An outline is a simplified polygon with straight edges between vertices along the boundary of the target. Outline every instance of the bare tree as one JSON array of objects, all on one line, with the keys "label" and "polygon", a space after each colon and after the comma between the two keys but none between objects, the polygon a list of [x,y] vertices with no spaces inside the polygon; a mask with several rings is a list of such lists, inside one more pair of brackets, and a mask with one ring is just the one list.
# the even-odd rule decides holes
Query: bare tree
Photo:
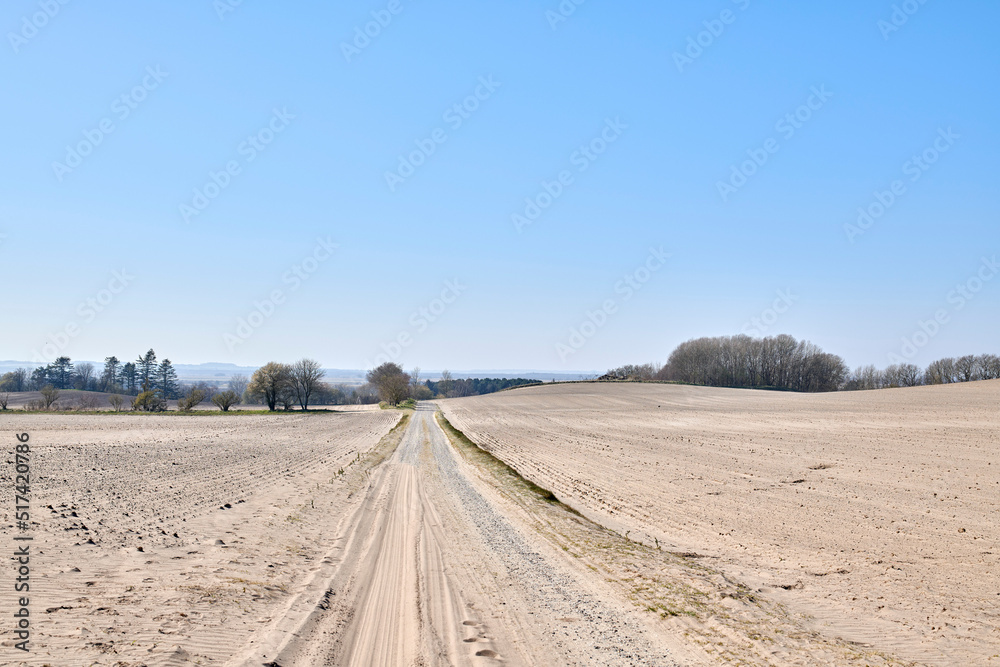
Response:
[{"label": "bare tree", "polygon": [[51,385],[47,385],[41,389],[42,405],[43,409],[48,410],[58,399],[61,393]]},{"label": "bare tree", "polygon": [[240,374],[234,374],[229,380],[228,385],[228,389],[234,392],[238,398],[237,403],[241,402],[247,390],[249,384],[249,380],[246,375]]},{"label": "bare tree", "polygon": [[276,362],[270,362],[253,373],[247,390],[250,394],[261,398],[267,404],[269,411],[274,411],[277,404],[284,390],[290,385],[290,370],[287,365]]},{"label": "bare tree", "polygon": [[80,395],[77,406],[79,410],[95,410],[100,406],[101,400],[99,395],[90,393]]},{"label": "bare tree", "polygon": [[6,392],[2,392],[0,395],[0,411],[5,411],[8,409],[8,405],[10,394]]},{"label": "bare tree", "polygon": [[452,376],[449,370],[445,369],[441,374],[441,378],[438,384],[439,392],[441,396],[447,398],[451,393],[453,389],[453,381]]},{"label": "bare tree", "polygon": [[925,372],[925,382],[930,385],[937,384],[950,384],[958,381],[958,376],[956,371],[954,358],[945,358],[933,362],[929,364]]},{"label": "bare tree", "polygon": [[110,405],[116,413],[121,411],[123,405],[125,401],[124,397],[118,394],[114,394],[108,397],[108,401]]},{"label": "bare tree", "polygon": [[91,389],[95,376],[95,369],[92,363],[81,363],[76,365],[76,388],[84,391]]},{"label": "bare tree", "polygon": [[290,368],[290,374],[291,386],[294,391],[296,399],[303,410],[307,410],[311,397],[317,390],[322,382],[324,373],[319,362],[305,358],[294,363]]},{"label": "bare tree", "polygon": [[1000,356],[992,354],[988,354],[980,356],[980,366],[983,379],[989,380],[994,379],[1000,379]]},{"label": "bare tree", "polygon": [[966,355],[955,360],[955,368],[957,376],[959,382],[970,382],[977,379],[978,365],[977,358],[972,355]]},{"label": "bare tree", "polygon": [[903,364],[899,366],[899,376],[900,386],[907,387],[912,387],[920,385],[922,381],[922,372],[920,368],[913,364]]}]

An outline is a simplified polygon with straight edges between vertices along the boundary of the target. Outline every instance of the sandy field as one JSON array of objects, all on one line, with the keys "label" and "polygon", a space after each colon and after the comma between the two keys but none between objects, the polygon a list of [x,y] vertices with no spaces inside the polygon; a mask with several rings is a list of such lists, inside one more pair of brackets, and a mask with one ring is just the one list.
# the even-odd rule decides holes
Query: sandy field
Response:
[{"label": "sandy field", "polygon": [[[991,460],[998,444],[996,408],[1000,382],[949,387],[817,396],[651,385],[561,384],[419,405],[417,409],[261,415],[2,414],[0,428],[9,440],[0,477],[0,522],[9,549],[15,536],[31,535],[31,654],[16,651],[11,618],[0,636],[0,665],[293,667],[431,665],[825,665],[998,664],[995,520],[1000,484]],[[14,520],[14,433],[31,434],[31,527],[23,532]],[[13,567],[0,577],[0,605],[14,610]]]},{"label": "sandy field", "polygon": [[[344,414],[249,416],[82,415],[0,414],[5,454],[0,479],[0,517],[6,549],[13,549],[14,522],[13,453],[14,433],[30,433],[31,455],[31,608],[34,630],[30,656],[13,649],[12,627],[2,627],[0,664],[75,665],[221,664],[259,628],[277,615],[325,553],[324,536],[332,518],[347,505],[338,473],[378,443],[400,419],[398,411],[372,411]],[[15,608],[11,569],[0,575],[2,609]]]},{"label": "sandy field", "polygon": [[[1000,461],[1000,380],[957,385],[817,395],[659,385],[581,383],[521,389],[485,396],[441,401],[445,416],[471,439],[580,512],[636,542],[693,557],[760,600],[789,611],[806,633],[900,662],[947,665],[1000,664]],[[845,654],[818,661],[789,653],[771,656],[776,663],[835,664],[856,659]]]},{"label": "sandy field", "polygon": [[[72,390],[60,390],[58,398],[52,409],[59,411],[104,411],[109,412],[113,410],[109,398],[113,395],[109,393]],[[12,411],[24,410],[29,404],[41,400],[42,392],[33,391],[9,393],[8,409]],[[310,405],[309,410],[351,411],[359,411],[380,410],[378,403],[364,405]],[[232,411],[266,411],[266,406],[259,404],[239,404],[232,407]],[[205,400],[193,409],[197,411],[221,411],[209,400]],[[122,412],[130,412],[133,396],[123,396],[124,400]],[[169,400],[167,404],[168,411],[177,411],[178,400]]]}]

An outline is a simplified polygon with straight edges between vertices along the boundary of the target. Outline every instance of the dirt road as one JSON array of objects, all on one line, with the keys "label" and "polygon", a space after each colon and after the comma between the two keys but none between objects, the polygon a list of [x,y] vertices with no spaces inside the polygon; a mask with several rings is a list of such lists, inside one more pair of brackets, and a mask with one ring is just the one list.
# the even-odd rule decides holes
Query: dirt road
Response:
[{"label": "dirt road", "polygon": [[361,502],[340,528],[336,571],[327,583],[322,602],[296,630],[276,636],[279,646],[265,645],[241,664],[258,665],[271,661],[284,667],[312,665],[480,665],[505,663],[523,665],[675,665],[665,640],[650,630],[636,614],[550,555],[531,533],[507,518],[503,499],[477,478],[475,469],[457,458],[434,418],[434,406],[422,404],[416,411],[395,453],[373,472]]}]

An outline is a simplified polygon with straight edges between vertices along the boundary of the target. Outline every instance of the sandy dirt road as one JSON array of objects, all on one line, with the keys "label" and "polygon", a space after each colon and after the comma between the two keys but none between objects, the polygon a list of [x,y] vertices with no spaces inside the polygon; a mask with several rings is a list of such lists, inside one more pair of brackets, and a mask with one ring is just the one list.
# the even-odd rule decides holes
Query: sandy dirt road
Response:
[{"label": "sandy dirt road", "polygon": [[648,627],[634,611],[560,561],[555,552],[548,554],[536,535],[505,516],[508,508],[470,466],[458,458],[434,418],[434,406],[422,404],[416,411],[399,446],[386,463],[374,471],[358,507],[339,529],[338,566],[314,612],[296,629],[274,637],[239,664],[260,665],[269,660],[284,667],[329,665],[374,666],[421,665],[673,665],[669,639]]}]

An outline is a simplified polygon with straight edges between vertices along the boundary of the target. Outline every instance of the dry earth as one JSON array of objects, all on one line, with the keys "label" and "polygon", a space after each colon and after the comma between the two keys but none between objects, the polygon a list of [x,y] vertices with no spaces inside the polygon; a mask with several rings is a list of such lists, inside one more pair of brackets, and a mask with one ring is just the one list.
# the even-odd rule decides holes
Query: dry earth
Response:
[{"label": "dry earth", "polygon": [[[817,396],[650,385],[559,385],[441,402],[451,424],[428,403],[415,410],[266,415],[0,414],[7,463],[0,473],[0,527],[13,545],[13,433],[32,434],[32,654],[16,652],[10,626],[0,636],[0,663],[18,665],[313,667],[329,665],[792,665],[989,664],[998,652],[995,514],[1000,484],[991,460],[997,445],[996,403],[1000,382],[951,387]],[[14,608],[10,579],[0,576],[0,605]],[[453,428],[458,427],[501,458],[492,456]]]},{"label": "dry earth", "polygon": [[[585,515],[644,545],[690,556],[737,587],[744,601],[752,596],[768,614],[782,614],[788,630],[767,636],[768,622],[741,628],[714,608],[682,607],[698,619],[686,632],[700,646],[714,643],[705,627],[720,623],[720,660],[812,664],[883,660],[946,665],[1000,664],[1000,552],[997,529],[1000,504],[1000,380],[947,386],[815,395],[657,385],[583,383],[520,389],[487,396],[442,401],[444,415],[471,439]],[[860,653],[831,651],[821,660],[814,642],[853,647]],[[649,571],[649,549],[637,558],[637,578]],[[674,570],[672,581],[686,581],[691,570]],[[793,647],[786,639],[796,633],[806,643]],[[652,609],[641,595],[636,604]]]},{"label": "dry earth", "polygon": [[[0,521],[8,546],[13,535],[31,534],[31,654],[16,651],[10,624],[0,641],[0,664],[137,667],[141,665],[492,665],[672,665],[672,649],[684,654],[626,602],[609,593],[601,581],[567,566],[565,559],[514,515],[549,505],[500,481],[458,455],[436,422],[431,406],[409,413],[364,410],[355,413],[209,416],[7,414],[0,423],[14,445],[14,433],[30,433],[32,526],[27,534],[14,527],[12,453],[8,453],[0,481]],[[2,608],[14,609],[12,586],[3,586]],[[555,513],[580,521],[561,507]]]},{"label": "dry earth", "polygon": [[0,664],[75,665],[221,664],[262,625],[270,621],[316,569],[329,546],[325,543],[330,517],[347,508],[341,472],[375,446],[400,419],[399,412],[255,416],[53,415],[0,415],[0,428],[6,439],[3,469],[0,473],[0,520],[6,549],[13,549],[13,486],[13,434],[30,433],[32,526],[30,599],[34,632],[28,657],[15,649],[9,610],[14,609],[13,570],[5,566],[0,577],[3,618]]}]

